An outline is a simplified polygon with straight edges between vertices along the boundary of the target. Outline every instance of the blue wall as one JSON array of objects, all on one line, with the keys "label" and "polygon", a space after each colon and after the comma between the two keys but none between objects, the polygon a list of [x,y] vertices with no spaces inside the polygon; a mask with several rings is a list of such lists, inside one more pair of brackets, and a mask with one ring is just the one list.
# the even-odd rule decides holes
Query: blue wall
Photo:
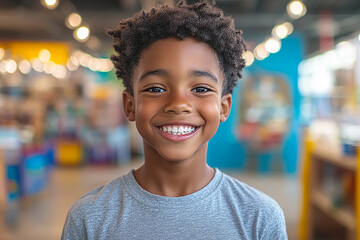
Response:
[{"label": "blue wall", "polygon": [[[246,68],[244,74],[244,78],[249,74],[258,74],[285,75],[289,82],[289,88],[291,92],[292,102],[290,128],[283,141],[281,152],[284,172],[289,173],[296,173],[299,156],[300,132],[299,118],[300,114],[300,93],[297,85],[298,77],[298,66],[303,58],[303,46],[301,36],[293,34],[282,41],[282,48],[278,53],[272,54],[264,60],[260,61],[255,61],[251,66]],[[233,97],[233,104],[231,113],[228,120],[224,123],[221,123],[217,133],[209,143],[208,156],[208,164],[213,167],[224,168],[231,168],[244,169],[246,165],[246,161],[249,161],[247,150],[246,143],[238,141],[234,133],[237,120],[239,106],[236,100],[239,96],[242,85],[240,80],[237,87],[234,92]],[[264,156],[269,162],[269,156]]]}]

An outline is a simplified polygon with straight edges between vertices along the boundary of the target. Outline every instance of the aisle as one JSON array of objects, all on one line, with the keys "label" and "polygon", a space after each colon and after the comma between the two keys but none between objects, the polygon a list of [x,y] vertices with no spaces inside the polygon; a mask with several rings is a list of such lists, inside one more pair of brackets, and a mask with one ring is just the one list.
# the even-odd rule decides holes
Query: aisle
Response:
[{"label": "aisle", "polygon": [[[17,224],[10,229],[4,226],[3,219],[0,222],[0,240],[17,240],[21,239],[34,240],[38,240],[59,239],[60,237],[67,211],[72,203],[82,195],[99,186],[123,174],[127,173],[130,169],[135,168],[141,165],[141,161],[135,161],[130,164],[121,167],[107,166],[88,166],[80,168],[55,168],[52,173],[50,181],[46,191],[39,196],[33,199],[29,199],[21,204],[21,208],[18,215]],[[296,177],[288,177],[280,175],[259,176],[251,173],[241,173],[234,171],[225,171],[229,174],[250,185],[255,187],[271,196],[277,201],[284,210],[287,221],[289,236],[289,240],[296,239],[294,236],[296,227],[299,202],[298,199],[298,185]]]}]

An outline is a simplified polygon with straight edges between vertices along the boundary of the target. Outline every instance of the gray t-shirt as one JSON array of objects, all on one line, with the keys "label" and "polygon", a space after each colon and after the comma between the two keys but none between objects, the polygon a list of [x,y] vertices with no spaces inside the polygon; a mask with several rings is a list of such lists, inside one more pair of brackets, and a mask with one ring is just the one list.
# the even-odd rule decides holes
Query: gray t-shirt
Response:
[{"label": "gray t-shirt", "polygon": [[216,169],[215,175],[209,184],[195,193],[180,197],[168,197],[155,195],[143,189],[136,181],[132,171],[85,195],[71,206],[66,219],[61,239],[181,239],[246,239],[253,240],[257,239],[280,240],[287,239],[285,220],[282,210],[275,201],[263,193],[227,175]]}]

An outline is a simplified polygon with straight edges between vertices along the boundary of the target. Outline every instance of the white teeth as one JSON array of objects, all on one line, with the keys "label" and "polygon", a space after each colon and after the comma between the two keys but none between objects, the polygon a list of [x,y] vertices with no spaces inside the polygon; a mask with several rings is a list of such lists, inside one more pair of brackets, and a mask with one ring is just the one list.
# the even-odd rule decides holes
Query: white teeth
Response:
[{"label": "white teeth", "polygon": [[160,131],[161,130],[164,132],[166,132],[172,135],[182,135],[190,133],[194,131],[195,129],[195,127],[187,126],[163,126],[165,127],[160,127]]}]

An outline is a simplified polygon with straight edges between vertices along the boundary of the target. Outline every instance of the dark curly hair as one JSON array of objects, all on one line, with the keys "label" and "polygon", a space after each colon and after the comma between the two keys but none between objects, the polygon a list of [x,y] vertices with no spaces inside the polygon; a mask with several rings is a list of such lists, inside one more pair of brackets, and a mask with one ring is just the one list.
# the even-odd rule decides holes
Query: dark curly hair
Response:
[{"label": "dark curly hair", "polygon": [[180,1],[175,8],[165,5],[161,5],[154,8],[147,12],[142,11],[131,18],[126,19],[120,22],[119,26],[113,29],[107,30],[108,34],[114,38],[114,48],[117,54],[110,57],[113,62],[116,69],[116,73],[117,77],[122,79],[126,89],[133,95],[133,86],[131,81],[134,69],[138,63],[142,52],[151,44],[158,40],[173,37],[182,40],[187,37],[193,38],[199,41],[207,43],[216,53],[219,61],[220,67],[224,72],[225,78],[222,94],[232,93],[237,81],[241,76],[241,71],[245,65],[245,60],[241,57],[245,49],[245,43],[241,36],[241,30],[235,30],[233,19],[224,15],[222,10],[214,6],[214,2],[201,1],[192,5],[187,5],[185,1]]}]

